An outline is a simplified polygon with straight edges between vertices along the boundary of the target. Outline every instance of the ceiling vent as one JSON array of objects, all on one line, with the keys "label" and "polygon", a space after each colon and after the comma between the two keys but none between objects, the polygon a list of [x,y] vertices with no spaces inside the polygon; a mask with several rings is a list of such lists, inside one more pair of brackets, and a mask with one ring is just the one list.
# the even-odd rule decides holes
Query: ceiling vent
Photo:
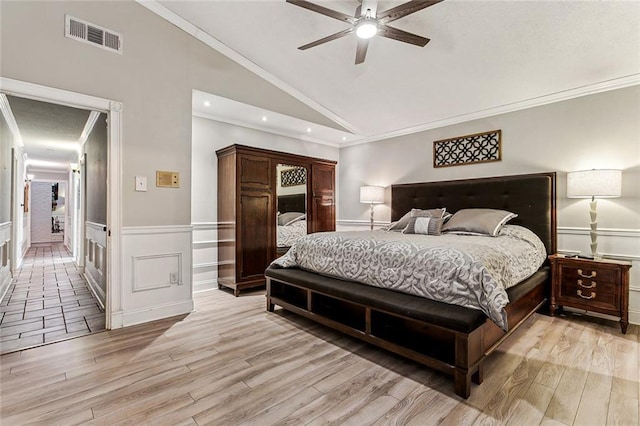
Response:
[{"label": "ceiling vent", "polygon": [[83,20],[66,15],[65,18],[65,36],[69,38],[99,47],[113,52],[122,53],[122,39],[121,35],[115,32],[93,24]]}]

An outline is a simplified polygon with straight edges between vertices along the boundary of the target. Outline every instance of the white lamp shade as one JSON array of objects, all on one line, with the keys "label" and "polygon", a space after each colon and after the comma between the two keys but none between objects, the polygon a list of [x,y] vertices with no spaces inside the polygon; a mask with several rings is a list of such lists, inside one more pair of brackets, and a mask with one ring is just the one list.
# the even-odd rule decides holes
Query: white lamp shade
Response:
[{"label": "white lamp shade", "polygon": [[384,187],[378,186],[362,186],[360,189],[360,202],[363,203],[378,204],[384,202]]},{"label": "white lamp shade", "polygon": [[569,172],[567,176],[567,198],[589,198],[593,197],[604,198],[615,198],[621,196],[621,170],[605,169]]}]

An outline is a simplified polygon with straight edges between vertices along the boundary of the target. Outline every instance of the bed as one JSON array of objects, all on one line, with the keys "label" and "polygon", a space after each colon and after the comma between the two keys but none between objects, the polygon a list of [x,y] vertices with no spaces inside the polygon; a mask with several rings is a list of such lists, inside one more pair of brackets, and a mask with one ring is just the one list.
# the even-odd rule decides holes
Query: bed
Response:
[{"label": "bed", "polygon": [[278,255],[284,254],[295,242],[299,238],[307,234],[306,208],[306,196],[303,192],[302,194],[282,195],[278,195],[278,208],[276,233],[277,239],[277,251]]},{"label": "bed", "polygon": [[[328,276],[297,268],[278,268],[273,265],[266,270],[267,286],[267,310],[273,311],[276,305],[453,376],[455,392],[466,399],[470,394],[471,382],[482,383],[483,361],[497,346],[546,301],[549,283],[549,267],[545,264],[526,279],[506,290],[509,302],[504,309],[504,324],[499,325],[481,310],[428,299],[419,296]],[[439,182],[392,185],[392,221],[396,221],[413,208],[426,209],[441,207],[452,213],[471,208],[482,208],[508,210],[519,215],[508,223],[527,228],[538,236],[548,254],[555,253],[556,246],[555,173],[534,174]]]}]

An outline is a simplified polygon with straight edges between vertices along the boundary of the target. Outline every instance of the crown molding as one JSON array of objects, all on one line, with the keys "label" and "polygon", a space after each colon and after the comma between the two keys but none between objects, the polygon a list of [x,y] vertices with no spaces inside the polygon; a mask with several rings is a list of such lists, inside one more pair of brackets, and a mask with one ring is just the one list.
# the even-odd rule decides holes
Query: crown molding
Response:
[{"label": "crown molding", "polygon": [[640,85],[640,73],[579,87],[504,105],[474,112],[431,122],[368,137],[357,141],[349,142],[339,145],[343,147],[353,146],[407,135],[470,121],[527,109],[599,93],[633,86]]}]

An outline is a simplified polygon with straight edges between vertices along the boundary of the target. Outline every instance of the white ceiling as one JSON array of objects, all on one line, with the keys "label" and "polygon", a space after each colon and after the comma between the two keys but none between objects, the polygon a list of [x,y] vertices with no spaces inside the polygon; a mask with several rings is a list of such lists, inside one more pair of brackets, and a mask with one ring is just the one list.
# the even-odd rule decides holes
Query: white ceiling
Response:
[{"label": "white ceiling", "polygon": [[[465,1],[447,0],[394,22],[395,27],[430,38],[431,42],[423,48],[383,38],[372,38],[364,64],[354,65],[356,38],[352,35],[301,52],[297,47],[346,28],[347,24],[279,0],[239,1],[163,1],[140,2],[276,84],[355,134],[352,140],[365,141],[403,134],[599,91],[640,83],[640,1]],[[357,6],[357,1],[316,1],[319,4],[351,15]],[[378,10],[385,10],[404,2],[379,0]]]},{"label": "white ceiling", "polygon": [[78,161],[81,137],[89,119],[91,111],[50,103],[7,95],[7,99],[14,119],[20,134],[28,160],[27,167],[28,172],[39,171],[63,171],[69,169],[69,164]]}]

